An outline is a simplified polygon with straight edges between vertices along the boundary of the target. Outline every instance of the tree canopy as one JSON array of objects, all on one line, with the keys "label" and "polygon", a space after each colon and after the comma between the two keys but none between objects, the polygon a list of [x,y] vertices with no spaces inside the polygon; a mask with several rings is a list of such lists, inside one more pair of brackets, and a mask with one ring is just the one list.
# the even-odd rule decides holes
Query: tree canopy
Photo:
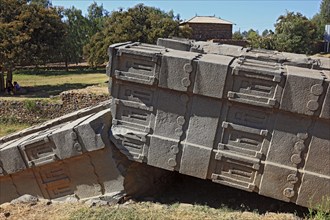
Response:
[{"label": "tree canopy", "polygon": [[233,39],[241,40],[242,39],[247,40],[250,47],[284,51],[289,52],[310,54],[318,51],[324,36],[326,24],[330,24],[330,0],[322,0],[320,6],[319,12],[311,19],[309,19],[300,13],[291,12],[287,11],[284,15],[279,16],[275,24],[275,33],[271,30],[265,29],[260,36],[257,30],[250,29],[250,30],[241,32],[239,31],[234,32]]},{"label": "tree canopy", "polygon": [[108,46],[114,43],[128,41],[137,41],[147,43],[156,43],[157,38],[164,37],[178,36],[189,37],[189,31],[179,28],[179,21],[172,11],[166,13],[157,8],[145,6],[143,4],[139,4],[134,7],[127,10],[128,11],[121,10],[112,12],[109,17],[105,20],[105,25],[104,29],[94,35],[84,49],[88,62],[93,65],[98,65],[104,63],[107,59],[107,53],[106,53]]},{"label": "tree canopy", "polygon": [[324,23],[329,24],[330,24],[330,0],[322,0],[320,7],[320,11],[319,13],[321,17],[324,22]]},{"label": "tree canopy", "polygon": [[43,64],[49,62],[79,63],[86,57],[89,63],[95,66],[104,63],[107,59],[107,49],[110,44],[122,41],[138,41],[148,43],[155,43],[158,37],[167,37],[176,36],[189,37],[191,30],[187,27],[179,28],[180,17],[174,15],[173,11],[165,12],[153,7],[149,7],[139,4],[134,7],[127,10],[120,10],[110,13],[103,8],[103,5],[99,5],[95,2],[88,7],[88,13],[84,16],[81,10],[73,7],[67,9],[61,8],[54,8],[49,0],[0,0],[0,67],[10,73],[16,66],[33,65]]},{"label": "tree canopy", "polygon": [[271,30],[267,29],[263,31],[261,35],[256,31],[252,29],[242,32],[242,34],[236,33],[236,38],[242,37],[242,38],[247,40],[249,45],[254,48],[261,48],[266,49],[283,51],[297,53],[311,53],[315,49],[315,45],[320,38],[318,36],[317,26],[315,22],[307,18],[300,13],[286,12],[286,14],[279,16],[275,25],[275,33]]},{"label": "tree canopy", "polygon": [[232,38],[236,40],[243,40],[243,36],[241,32],[239,31],[235,31],[233,34]]},{"label": "tree canopy", "polygon": [[289,52],[300,53],[309,53],[313,47],[316,37],[317,39],[316,27],[314,23],[300,13],[288,12],[286,14],[279,17],[275,26],[275,45],[277,50]]},{"label": "tree canopy", "polygon": [[87,18],[89,22],[89,37],[91,37],[95,34],[103,29],[104,27],[106,17],[108,17],[109,13],[108,11],[104,9],[103,4],[99,5],[95,2],[93,2],[88,8],[87,10],[88,12]]},{"label": "tree canopy", "polygon": [[48,62],[52,57],[56,57],[60,47],[60,42],[62,41],[65,31],[64,26],[56,10],[52,8],[48,8],[41,4],[31,4],[26,1],[10,0],[0,0],[0,66],[9,72],[9,78],[11,77],[10,73],[15,66],[20,65],[36,65]]},{"label": "tree canopy", "polygon": [[319,13],[313,16],[312,21],[316,26],[317,28],[317,38],[320,40],[322,40],[324,36],[325,29],[325,25],[328,24],[330,24],[330,0],[323,0],[321,3]]},{"label": "tree canopy", "polygon": [[66,26],[66,33],[62,42],[61,55],[63,60],[66,64],[66,68],[69,65],[67,64],[73,62],[76,63],[81,62],[83,58],[83,46],[87,44],[89,40],[90,28],[88,19],[82,15],[82,11],[73,7],[63,10],[64,22]]},{"label": "tree canopy", "polygon": [[[150,7],[139,4],[126,10],[122,9],[113,12],[109,12],[95,2],[88,7],[87,14],[83,15],[81,10],[73,7],[67,9],[53,7],[50,0],[0,0],[0,68],[10,73],[15,66],[36,65],[52,62],[76,63],[86,60],[94,67],[107,61],[107,52],[108,46],[114,43],[125,41],[137,41],[147,43],[156,43],[157,38],[175,36],[189,38],[192,30],[187,26],[179,26],[181,20],[179,15],[174,15],[173,11],[166,12],[154,7]],[[300,53],[310,53],[314,43],[323,38],[325,24],[330,24],[330,0],[322,0],[319,12],[311,20],[299,13],[288,12],[277,19],[275,26],[275,33],[271,30],[264,30],[260,36],[258,30],[238,31],[233,34],[233,39],[246,39],[251,47],[261,48]]]}]

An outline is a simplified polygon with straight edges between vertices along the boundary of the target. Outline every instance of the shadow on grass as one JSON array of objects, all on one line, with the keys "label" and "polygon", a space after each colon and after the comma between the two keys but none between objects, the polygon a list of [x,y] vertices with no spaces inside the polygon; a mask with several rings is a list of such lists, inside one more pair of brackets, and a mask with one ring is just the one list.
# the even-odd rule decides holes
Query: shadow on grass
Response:
[{"label": "shadow on grass", "polygon": [[17,70],[13,73],[16,74],[32,75],[51,76],[61,75],[80,74],[88,74],[105,73],[105,68],[89,69],[91,68],[81,68],[69,69],[69,71],[67,71],[64,69],[48,69],[45,68],[41,69],[25,69]]},{"label": "shadow on grass", "polygon": [[24,87],[24,91],[25,90],[22,94],[8,95],[2,93],[0,96],[12,97],[16,97],[35,98],[49,98],[50,96],[54,96],[58,95],[62,92],[66,91],[71,90],[86,88],[86,87],[94,85],[95,84],[80,84],[82,83],[71,84],[65,83],[67,84],[55,85],[45,85],[29,87]]},{"label": "shadow on grass", "polygon": [[281,201],[267,197],[237,189],[214,183],[208,180],[204,180],[179,174],[176,175],[174,183],[163,193],[155,198],[156,201],[164,204],[185,203],[202,205],[206,205],[213,208],[223,208],[228,210],[241,211],[250,211],[265,215],[266,212],[272,212],[291,213],[301,217],[308,216],[308,209],[294,204]]}]

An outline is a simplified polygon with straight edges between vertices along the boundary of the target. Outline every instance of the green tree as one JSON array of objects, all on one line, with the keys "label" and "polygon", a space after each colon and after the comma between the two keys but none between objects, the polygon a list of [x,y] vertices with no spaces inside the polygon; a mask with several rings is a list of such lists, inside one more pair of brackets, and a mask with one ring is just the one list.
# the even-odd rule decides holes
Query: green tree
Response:
[{"label": "green tree", "polygon": [[240,31],[236,31],[235,33],[234,31],[232,38],[236,40],[242,40],[243,38],[243,36]]},{"label": "green tree", "polygon": [[324,36],[325,29],[325,25],[328,24],[330,24],[330,0],[322,0],[320,7],[319,13],[313,16],[312,21],[317,28],[317,38],[320,40],[322,40]]},{"label": "green tree", "polygon": [[275,49],[274,38],[274,32],[271,30],[265,29],[262,33],[262,37],[260,38],[259,47],[265,49],[269,50],[273,50]]},{"label": "green tree", "polygon": [[247,39],[249,46],[251,46],[253,48],[260,48],[261,41],[261,37],[258,33],[258,32],[252,29],[250,29],[247,33]]},{"label": "green tree", "polygon": [[19,0],[0,0],[0,65],[7,74],[7,81],[12,79],[12,72],[16,65],[36,65],[48,62],[54,60],[58,55],[60,44],[63,38],[64,30],[63,24],[55,9],[51,8],[46,8],[39,4],[29,4],[25,1]]},{"label": "green tree", "polygon": [[248,32],[246,31],[244,31],[241,33],[243,37],[243,39],[247,39],[247,36]]},{"label": "green tree", "polygon": [[[177,36],[176,37],[184,38],[188,38],[192,36],[192,28],[190,28],[188,24],[184,25],[179,26],[179,32]],[[178,21],[180,21],[181,23],[181,21],[178,15],[177,16]]]},{"label": "green tree", "polygon": [[259,47],[265,49],[270,50],[274,50],[275,48],[274,38],[273,35],[270,34],[266,36],[261,38],[260,44]]},{"label": "green tree", "polygon": [[162,11],[159,9],[138,4],[138,5],[125,11],[121,9],[117,11],[112,12],[110,16],[106,20],[104,29],[97,33],[92,37],[90,42],[84,47],[84,51],[87,57],[87,61],[93,66],[104,63],[108,59],[107,54],[107,50],[108,46],[114,43],[126,41],[137,41],[147,43],[156,43],[157,39],[161,37],[179,36],[184,37],[190,32],[185,28],[179,28],[179,21],[172,11],[167,13]]},{"label": "green tree", "polygon": [[322,18],[319,13],[315,15],[314,15],[312,19],[311,20],[316,27],[316,32],[317,38],[318,40],[322,40],[324,36],[325,28],[325,24],[323,20],[322,19]]},{"label": "green tree", "polygon": [[252,29],[251,29],[245,33],[246,37],[247,42],[248,40],[248,45],[253,48],[259,48],[271,50],[275,49],[274,40],[274,34],[272,30],[267,30],[267,29],[262,32],[262,36],[259,35],[258,31],[256,31]]},{"label": "green tree", "polygon": [[262,33],[262,37],[265,37],[269,35],[271,30],[265,29]]},{"label": "green tree", "polygon": [[83,57],[83,47],[88,43],[89,39],[89,23],[88,19],[83,16],[81,10],[75,8],[74,6],[70,8],[63,11],[64,18],[64,22],[66,26],[66,32],[64,37],[64,41],[62,43],[62,48],[61,50],[62,58],[65,62],[67,70],[68,68],[68,63],[73,63],[71,62],[77,63],[82,61]]},{"label": "green tree", "polygon": [[275,43],[276,50],[296,53],[310,53],[312,49],[317,38],[316,25],[300,13],[288,12],[286,14],[281,16],[277,19],[277,23],[275,25],[275,33],[274,37]]},{"label": "green tree", "polygon": [[103,4],[99,5],[95,2],[93,2],[88,8],[87,10],[88,12],[87,18],[89,22],[89,37],[93,36],[95,34],[100,31],[104,28],[105,21],[109,14],[109,12],[103,8]]},{"label": "green tree", "polygon": [[330,0],[322,0],[320,7],[320,14],[322,18],[322,19],[326,24],[330,24]]},{"label": "green tree", "polygon": [[[13,22],[14,18],[20,15],[20,10],[19,10],[22,6],[24,2],[5,0],[0,0],[0,68],[4,72],[9,70],[10,72],[15,63],[18,58],[20,54],[20,51],[18,47],[19,43],[18,38],[19,40],[19,34],[17,30],[19,25],[22,23],[17,22]],[[25,36],[23,35],[20,37],[22,38]]]},{"label": "green tree", "polygon": [[97,66],[106,62],[107,58],[107,51],[108,45],[109,47],[111,43],[107,37],[104,32],[99,32],[92,36],[92,37],[90,41],[83,49],[85,54],[87,58],[87,62],[93,67]]}]

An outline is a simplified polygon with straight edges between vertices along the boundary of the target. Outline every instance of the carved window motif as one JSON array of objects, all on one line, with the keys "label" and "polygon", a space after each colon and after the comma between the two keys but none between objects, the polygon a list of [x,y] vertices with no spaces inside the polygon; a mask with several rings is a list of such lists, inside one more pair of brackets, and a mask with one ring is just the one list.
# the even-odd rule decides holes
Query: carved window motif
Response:
[{"label": "carved window motif", "polygon": [[237,188],[243,189],[249,191],[253,191],[256,189],[255,182],[256,174],[259,167],[256,167],[252,161],[243,161],[240,159],[234,159],[229,157],[223,156],[217,164],[215,169],[211,176],[212,181],[219,183]]},{"label": "carved window motif", "polygon": [[130,86],[123,84],[119,86],[119,93],[118,98],[122,100],[132,101],[142,103],[148,106],[152,105],[154,93],[151,89],[144,89],[136,86],[130,85]]},{"label": "carved window motif", "polygon": [[122,106],[118,108],[117,119],[120,120],[143,125],[149,125],[149,122],[150,112],[144,110],[132,108]]},{"label": "carved window motif", "polygon": [[42,136],[35,139],[30,140],[26,142],[23,142],[20,147],[21,152],[25,155],[25,158],[29,167],[41,165],[53,162],[57,159],[56,155],[54,151],[56,148],[55,144],[49,140],[47,136]]},{"label": "carved window motif", "polygon": [[[128,130],[127,129],[128,133],[118,133],[114,128],[113,133],[111,138],[115,145],[116,144],[117,148],[121,149],[122,151],[129,159],[141,162],[145,156],[144,154],[148,146],[149,140],[146,133],[140,133],[136,134],[134,130]],[[119,130],[125,131],[125,128],[119,127]]]},{"label": "carved window motif", "polygon": [[56,198],[64,196],[73,193],[73,190],[71,186],[71,183],[68,172],[65,168],[60,165],[55,165],[51,166],[50,166],[42,168],[39,173],[41,178],[40,179],[41,185],[47,192],[50,198]]},{"label": "carved window motif", "polygon": [[274,63],[257,60],[249,59],[242,59],[237,62],[234,66],[232,71],[232,75],[233,85],[231,90],[227,94],[228,99],[232,101],[238,101],[236,102],[246,103],[258,106],[269,107],[269,108],[278,107],[280,100],[280,96],[282,92],[282,87],[283,81],[282,79],[283,71],[280,65]]}]

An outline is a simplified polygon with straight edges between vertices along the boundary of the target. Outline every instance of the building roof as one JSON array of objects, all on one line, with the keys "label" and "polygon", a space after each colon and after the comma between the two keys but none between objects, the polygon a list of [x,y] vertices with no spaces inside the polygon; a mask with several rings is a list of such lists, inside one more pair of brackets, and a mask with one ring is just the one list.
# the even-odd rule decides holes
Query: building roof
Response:
[{"label": "building roof", "polygon": [[218,18],[214,16],[196,16],[188,20],[181,23],[181,24],[192,23],[204,23],[221,24],[232,24],[230,25],[235,24],[229,21]]}]

